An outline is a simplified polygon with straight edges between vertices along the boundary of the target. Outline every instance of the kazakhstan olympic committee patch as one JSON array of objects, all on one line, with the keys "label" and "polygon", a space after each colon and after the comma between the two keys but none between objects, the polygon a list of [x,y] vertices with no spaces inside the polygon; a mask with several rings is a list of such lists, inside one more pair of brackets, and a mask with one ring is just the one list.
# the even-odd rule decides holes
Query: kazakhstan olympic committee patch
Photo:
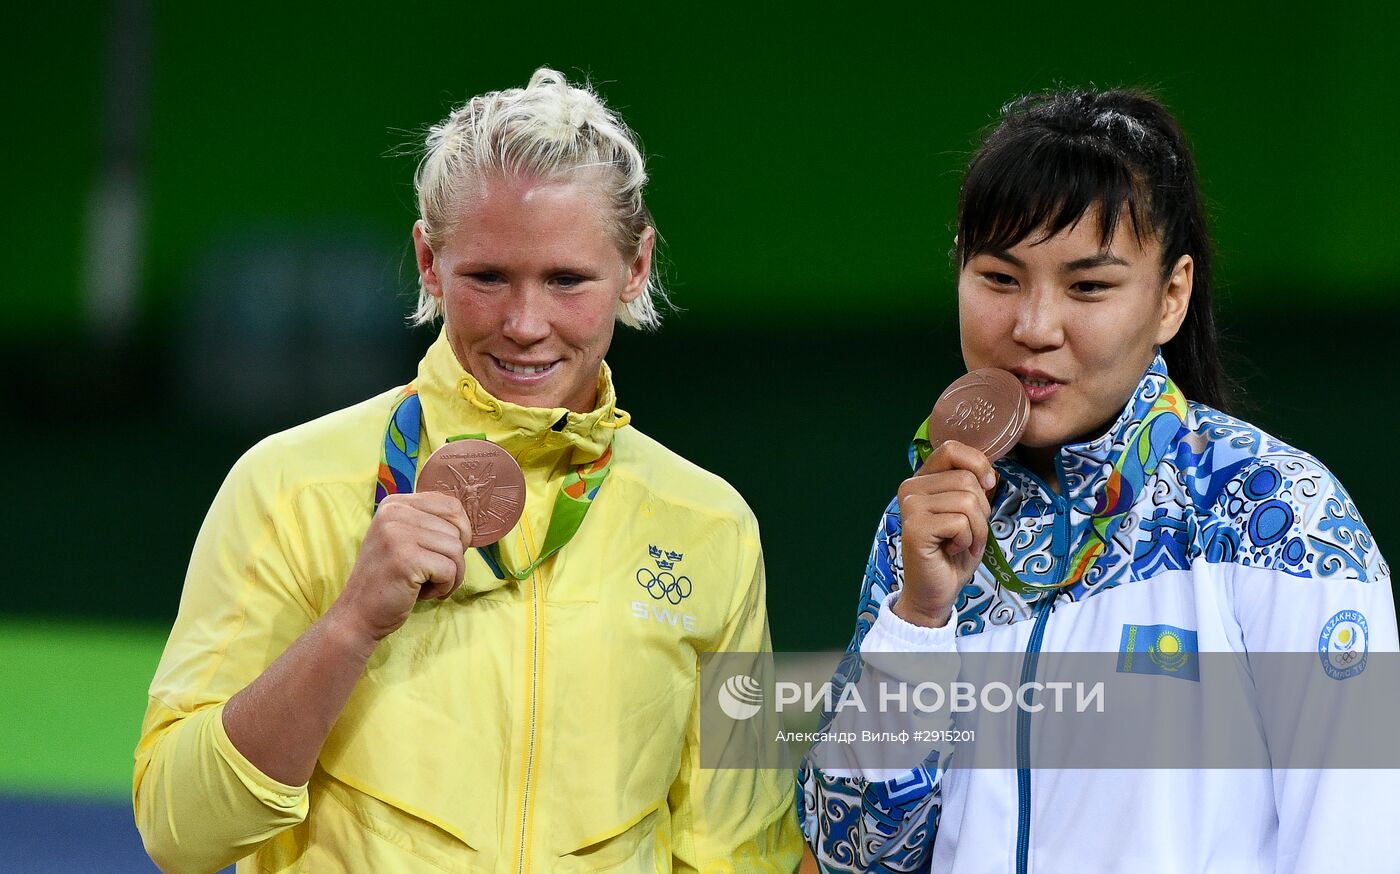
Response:
[{"label": "kazakhstan olympic committee patch", "polygon": [[1117,671],[1121,673],[1155,674],[1199,681],[1199,670],[1197,632],[1169,625],[1138,625],[1124,624],[1122,633]]},{"label": "kazakhstan olympic committee patch", "polygon": [[1342,610],[1330,618],[1323,627],[1319,638],[1318,649],[1324,672],[1334,679],[1343,680],[1361,673],[1366,666],[1369,638],[1367,622],[1363,614],[1354,610]]}]

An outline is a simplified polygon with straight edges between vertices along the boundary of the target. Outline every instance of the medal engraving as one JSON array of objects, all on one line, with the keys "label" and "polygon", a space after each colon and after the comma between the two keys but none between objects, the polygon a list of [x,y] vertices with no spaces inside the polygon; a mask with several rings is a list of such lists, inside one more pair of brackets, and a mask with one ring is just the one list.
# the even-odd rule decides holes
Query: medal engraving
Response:
[{"label": "medal engraving", "polygon": [[460,502],[473,530],[471,548],[496,543],[517,524],[523,510],[525,490],[524,478],[519,466],[506,451],[488,441],[469,439],[444,444],[424,463],[418,484],[418,491],[437,491],[452,495]]},{"label": "medal engraving", "polygon": [[978,397],[970,402],[965,399],[959,401],[953,415],[946,420],[949,425],[961,431],[977,431],[986,426],[993,421],[995,414],[995,408],[990,401],[983,397]]},{"label": "medal engraving", "polygon": [[934,446],[951,439],[978,448],[993,462],[1010,452],[1022,435],[1029,419],[1030,405],[1019,380],[1009,372],[994,368],[984,368],[968,373],[951,384],[940,396],[929,419],[929,441]]}]

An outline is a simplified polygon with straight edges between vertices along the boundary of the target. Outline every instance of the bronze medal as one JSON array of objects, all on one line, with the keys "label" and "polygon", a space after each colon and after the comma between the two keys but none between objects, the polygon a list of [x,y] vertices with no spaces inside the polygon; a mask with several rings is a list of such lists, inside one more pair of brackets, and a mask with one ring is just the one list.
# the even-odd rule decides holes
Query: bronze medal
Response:
[{"label": "bronze medal", "polygon": [[525,481],[520,466],[504,449],[486,440],[465,439],[447,443],[434,452],[423,465],[418,478],[417,491],[435,491],[450,494],[459,500],[471,524],[473,535],[470,547],[486,546],[497,542],[516,526],[523,511],[525,496]]},{"label": "bronze medal", "polygon": [[983,368],[968,373],[951,384],[940,396],[929,419],[928,437],[933,448],[947,440],[956,440],[979,449],[993,462],[1009,453],[1022,436],[1030,416],[1030,403],[1018,378],[1007,371],[995,368]]}]

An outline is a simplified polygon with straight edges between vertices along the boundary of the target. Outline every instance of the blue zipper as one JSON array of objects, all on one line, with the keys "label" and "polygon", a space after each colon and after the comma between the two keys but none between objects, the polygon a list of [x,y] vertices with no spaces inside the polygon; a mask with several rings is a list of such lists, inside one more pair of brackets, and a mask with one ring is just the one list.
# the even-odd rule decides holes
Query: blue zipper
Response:
[{"label": "blue zipper", "polygon": [[[1031,822],[1031,780],[1029,748],[1030,712],[1024,708],[1019,708],[1017,714],[1017,733],[1016,744],[1018,799],[1018,824],[1016,874],[1028,874],[1029,868],[1028,860]],[[1045,627],[1058,590],[1042,594],[1033,609],[1033,625],[1022,666],[1020,682],[1022,687],[1035,679]],[[1052,496],[1056,517],[1052,545],[1055,561],[1055,572],[1051,578],[1060,578],[1064,572],[1062,565],[1068,557],[1068,505],[1063,495],[1064,477],[1058,456],[1056,462],[1056,473],[1061,492],[1057,494],[1047,488],[1046,493]]]},{"label": "blue zipper", "polygon": [[[1027,874],[1030,831],[1030,795],[1029,738],[1030,712],[1023,707],[1017,711],[1017,734],[1016,747],[1019,806],[1016,874]],[[1054,598],[1054,593],[1047,593],[1036,603],[1034,623],[1023,664],[1020,683],[1022,687],[1034,679],[1046,621]]]}]

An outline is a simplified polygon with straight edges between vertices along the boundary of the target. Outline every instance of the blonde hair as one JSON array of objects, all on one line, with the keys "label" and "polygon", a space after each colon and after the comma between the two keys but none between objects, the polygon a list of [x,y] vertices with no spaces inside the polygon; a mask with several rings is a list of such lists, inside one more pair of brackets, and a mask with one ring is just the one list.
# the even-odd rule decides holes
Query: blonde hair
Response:
[{"label": "blonde hair", "polygon": [[[535,71],[526,87],[481,94],[451,112],[446,119],[430,128],[414,179],[423,233],[430,247],[437,252],[451,230],[454,209],[459,208],[472,185],[495,174],[553,176],[595,167],[605,194],[615,209],[615,239],[623,254],[632,258],[639,251],[646,229],[655,227],[642,195],[647,178],[644,159],[631,130],[587,85],[573,86],[556,70],[541,68]],[[628,303],[619,302],[616,319],[632,328],[657,328],[661,319],[659,307],[669,302],[654,265],[643,293]],[[442,315],[440,301],[427,292],[420,281],[418,305],[409,321],[418,325],[431,323]]]}]

